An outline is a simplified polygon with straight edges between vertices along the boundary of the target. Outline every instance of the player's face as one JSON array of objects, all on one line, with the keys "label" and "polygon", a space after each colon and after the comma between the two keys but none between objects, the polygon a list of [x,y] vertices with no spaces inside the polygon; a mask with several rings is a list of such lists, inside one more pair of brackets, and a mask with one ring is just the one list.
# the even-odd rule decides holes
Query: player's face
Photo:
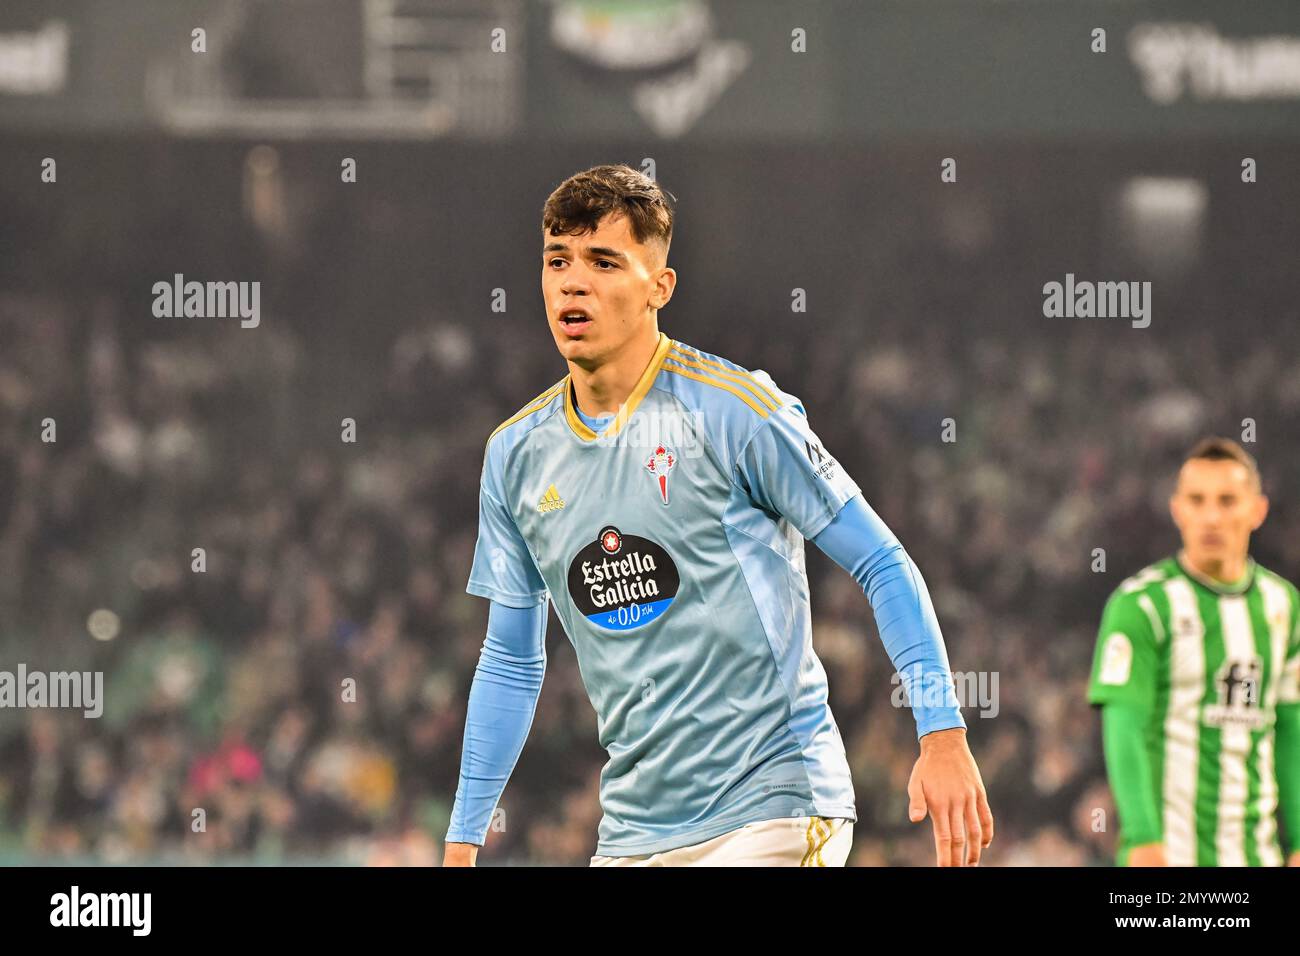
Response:
[{"label": "player's face", "polygon": [[1184,548],[1193,563],[1205,565],[1244,558],[1248,550],[1250,534],[1261,525],[1267,512],[1267,499],[1253,487],[1250,473],[1244,465],[1230,460],[1191,459],[1183,464],[1170,505],[1173,519],[1181,534]]},{"label": "player's face", "polygon": [[[654,326],[654,310],[662,307],[670,296],[675,275],[661,264],[659,247],[636,242],[626,215],[607,215],[593,232],[578,236],[566,235],[552,236],[543,231],[542,289],[548,322],[559,351],[567,360],[585,368],[596,367],[615,355],[628,343]],[[577,309],[582,315],[568,314]]]}]

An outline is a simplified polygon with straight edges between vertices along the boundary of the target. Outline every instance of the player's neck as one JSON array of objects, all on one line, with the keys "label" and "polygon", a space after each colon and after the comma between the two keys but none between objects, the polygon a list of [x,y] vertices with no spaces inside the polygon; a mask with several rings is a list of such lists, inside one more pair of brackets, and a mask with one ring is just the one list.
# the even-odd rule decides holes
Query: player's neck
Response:
[{"label": "player's neck", "polygon": [[616,412],[627,401],[656,352],[660,339],[657,325],[652,325],[647,333],[631,341],[612,359],[592,369],[583,369],[570,361],[569,366],[577,405],[580,411],[589,416],[597,416]]},{"label": "player's neck", "polygon": [[1247,572],[1248,555],[1242,554],[1219,560],[1208,559],[1194,560],[1184,548],[1178,553],[1179,560],[1185,568],[1203,577],[1219,584],[1232,585],[1239,584]]}]

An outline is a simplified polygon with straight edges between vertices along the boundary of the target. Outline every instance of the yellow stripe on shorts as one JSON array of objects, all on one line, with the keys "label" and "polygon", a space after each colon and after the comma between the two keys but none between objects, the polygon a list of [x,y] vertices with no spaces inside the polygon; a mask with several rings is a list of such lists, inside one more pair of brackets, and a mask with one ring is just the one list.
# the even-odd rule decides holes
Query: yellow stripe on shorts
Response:
[{"label": "yellow stripe on shorts", "polygon": [[806,833],[806,839],[808,847],[800,861],[800,867],[809,865],[808,862],[815,849],[813,837],[813,832],[814,820],[810,817]]},{"label": "yellow stripe on shorts", "polygon": [[806,833],[807,848],[800,862],[799,866],[826,866],[820,853],[835,833],[834,821],[811,816]]}]

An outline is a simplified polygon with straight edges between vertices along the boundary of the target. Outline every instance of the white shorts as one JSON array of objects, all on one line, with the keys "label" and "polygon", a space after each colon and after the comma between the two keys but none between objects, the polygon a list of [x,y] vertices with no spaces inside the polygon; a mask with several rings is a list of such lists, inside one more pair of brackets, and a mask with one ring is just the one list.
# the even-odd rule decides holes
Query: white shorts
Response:
[{"label": "white shorts", "polygon": [[612,857],[598,855],[591,857],[590,866],[844,866],[851,848],[853,821],[841,818],[803,817],[782,817],[748,824],[701,843],[645,855]]}]

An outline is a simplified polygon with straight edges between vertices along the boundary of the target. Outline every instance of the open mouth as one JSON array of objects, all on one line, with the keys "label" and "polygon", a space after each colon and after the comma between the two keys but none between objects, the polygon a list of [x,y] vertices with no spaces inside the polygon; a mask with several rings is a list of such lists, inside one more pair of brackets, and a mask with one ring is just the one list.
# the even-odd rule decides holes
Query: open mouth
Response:
[{"label": "open mouth", "polygon": [[577,335],[586,331],[592,324],[591,318],[585,310],[577,308],[563,310],[559,316],[559,325],[568,335]]}]

